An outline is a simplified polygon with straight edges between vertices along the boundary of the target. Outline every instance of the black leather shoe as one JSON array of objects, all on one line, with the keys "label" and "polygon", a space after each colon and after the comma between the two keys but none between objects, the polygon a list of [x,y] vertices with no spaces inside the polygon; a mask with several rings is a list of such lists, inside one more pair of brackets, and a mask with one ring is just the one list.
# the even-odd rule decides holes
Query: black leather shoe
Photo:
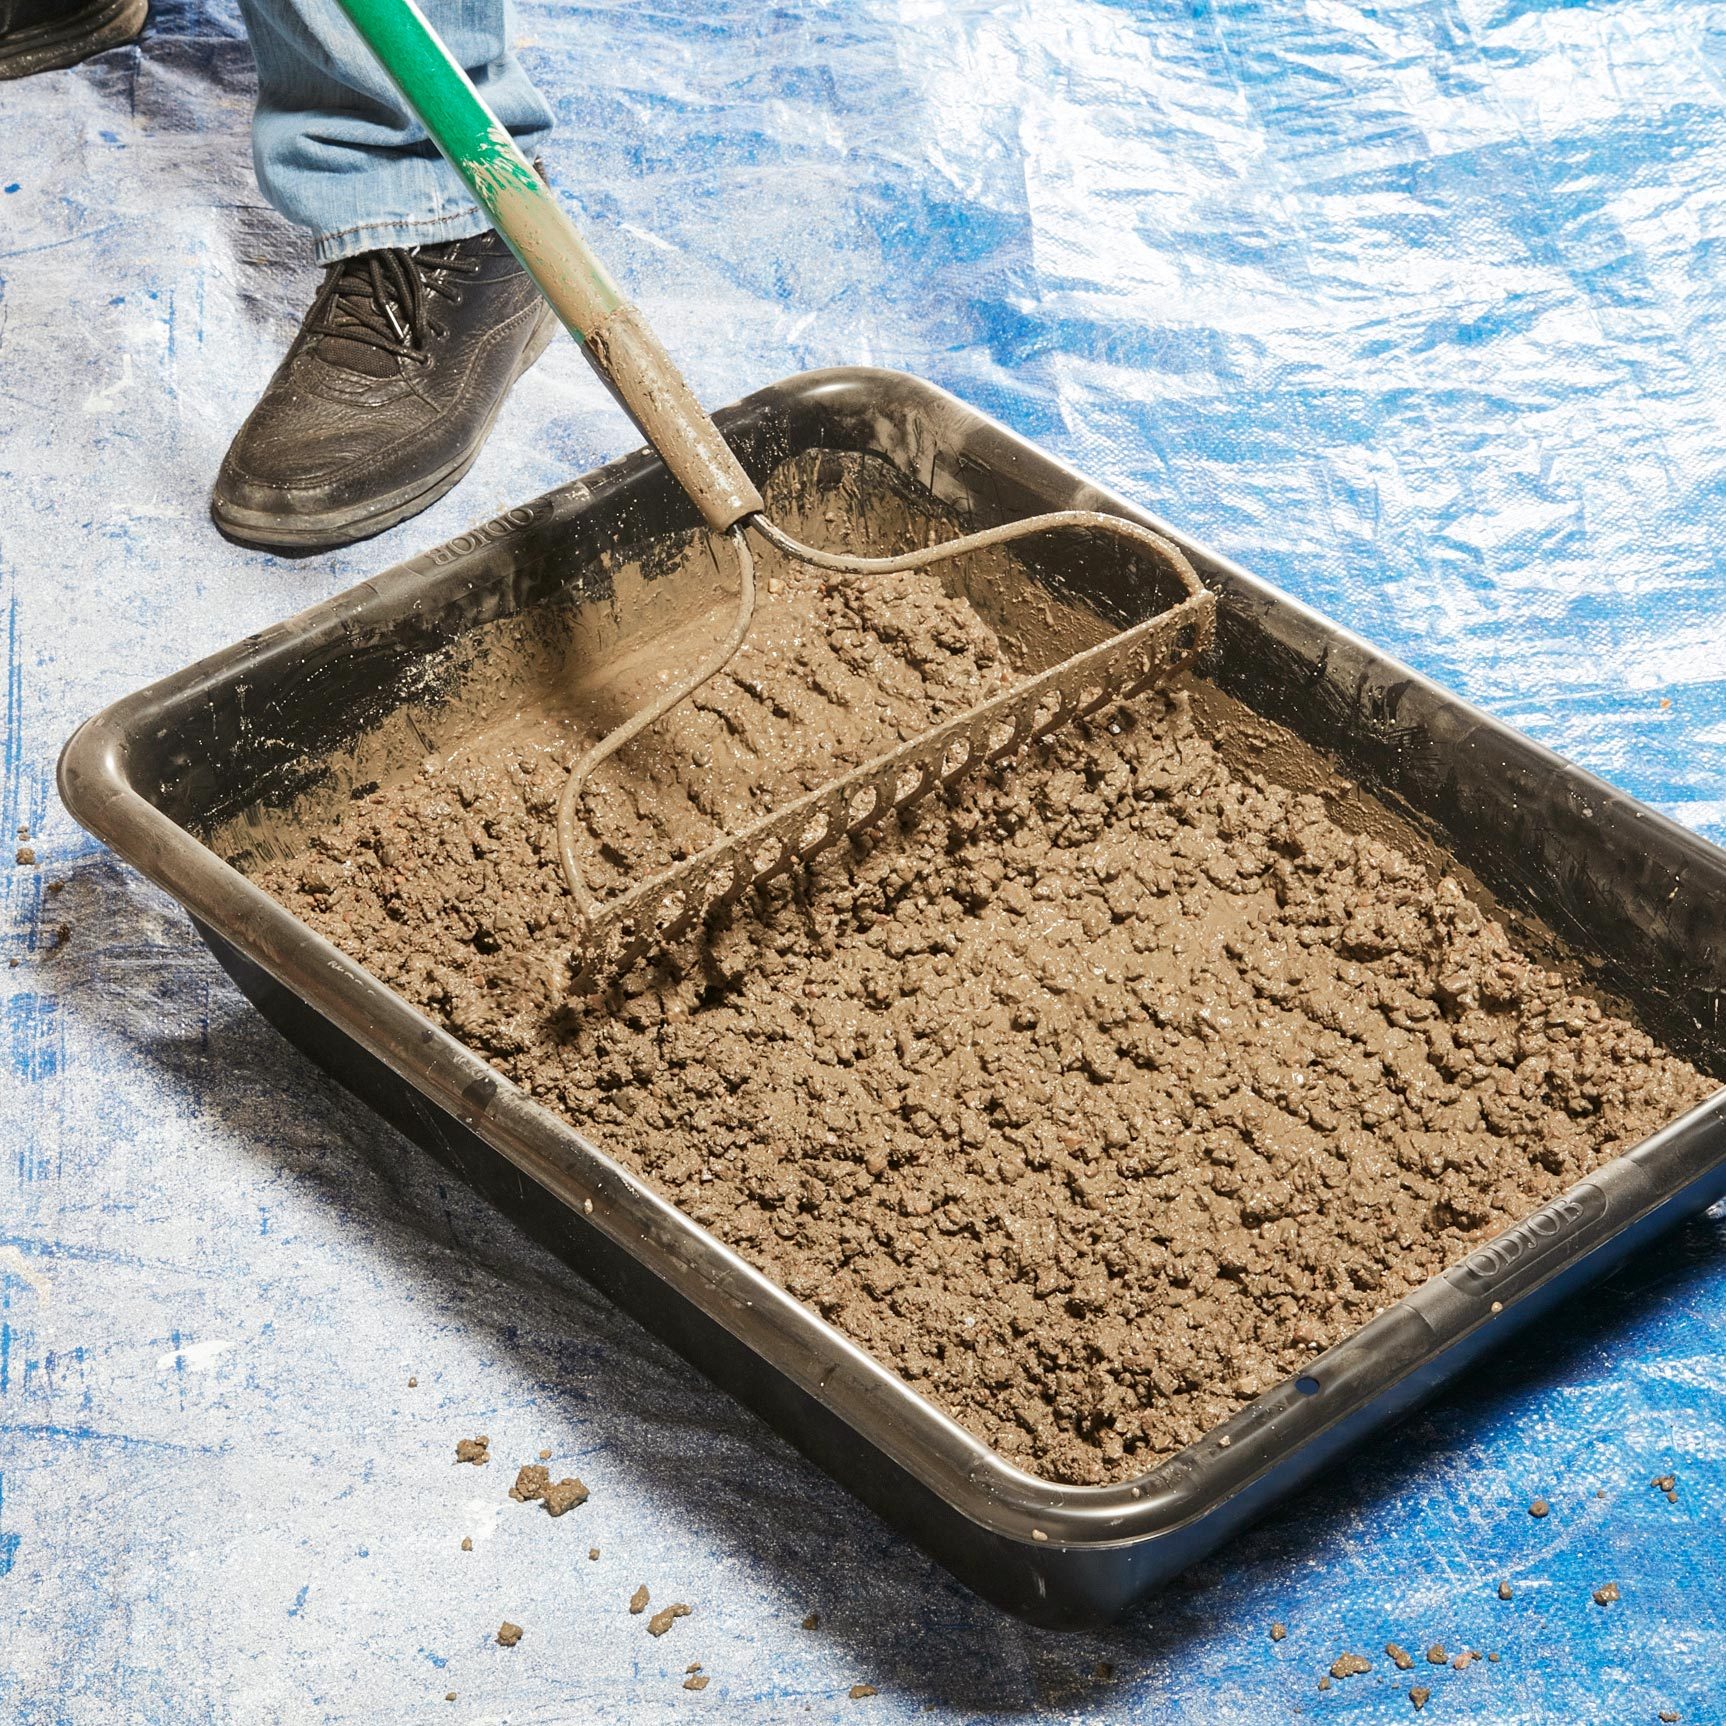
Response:
[{"label": "black leather shoe", "polygon": [[377,250],[331,267],[294,343],[224,458],[212,495],[211,516],[225,534],[244,543],[297,550],[329,549],[379,532],[428,507],[458,482],[473,463],[512,384],[542,353],[558,327],[553,313],[500,239],[488,234],[432,247]]},{"label": "black leather shoe", "polygon": [[137,38],[146,20],[149,0],[0,0],[0,81],[69,66],[95,54]]}]

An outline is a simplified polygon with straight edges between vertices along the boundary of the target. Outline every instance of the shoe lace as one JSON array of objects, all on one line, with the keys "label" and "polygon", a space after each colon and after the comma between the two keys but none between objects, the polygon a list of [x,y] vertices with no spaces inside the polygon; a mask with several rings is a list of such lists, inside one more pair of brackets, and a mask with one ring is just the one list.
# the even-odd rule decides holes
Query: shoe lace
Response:
[{"label": "shoe lace", "polygon": [[428,365],[427,339],[449,333],[434,315],[434,298],[459,304],[463,295],[453,278],[470,277],[480,271],[482,259],[465,255],[452,246],[378,249],[336,264],[306,333],[334,336]]}]

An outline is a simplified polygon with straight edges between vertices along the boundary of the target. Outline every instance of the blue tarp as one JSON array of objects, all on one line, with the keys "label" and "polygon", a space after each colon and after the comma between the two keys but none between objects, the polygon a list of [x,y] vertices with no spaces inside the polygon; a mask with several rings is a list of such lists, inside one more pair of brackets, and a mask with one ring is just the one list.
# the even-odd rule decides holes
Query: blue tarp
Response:
[{"label": "blue tarp", "polygon": [[[259,202],[248,161],[249,52],[225,3],[164,0],[141,46],[0,91],[0,617],[5,653],[0,1010],[0,1718],[47,1722],[834,1720],[1406,1721],[1418,1681],[1432,1722],[1701,1722],[1726,1717],[1726,1226],[1700,1220],[1106,1635],[1038,1634],[987,1609],[313,1070],[241,1003],[175,908],[78,833],[52,796],[52,761],[74,723],[117,696],[638,442],[565,344],[520,385],[469,480],[428,515],[353,551],[289,563],[224,545],[203,514],[208,482],[314,287],[300,239]],[[1153,5],[1084,0],[712,0],[698,8],[540,1],[520,11],[524,57],[558,110],[553,175],[711,403],[810,365],[866,361],[925,374],[1681,821],[1726,839],[1726,610],[1718,540],[1726,495],[1726,7],[1658,0]],[[544,1447],[592,1487],[591,1503],[557,1523],[503,1499],[513,1466]],[[1396,1673],[1388,1641],[1496,1651],[1498,1664]],[[694,1611],[656,1641],[621,1606],[638,1582]],[[452,1467],[454,1440],[485,1431],[499,1462]],[[40,865],[10,866],[12,828],[30,827]],[[1345,1649],[1374,1670],[1318,1690]],[[490,1640],[505,1616],[528,1632],[510,1652]]]}]

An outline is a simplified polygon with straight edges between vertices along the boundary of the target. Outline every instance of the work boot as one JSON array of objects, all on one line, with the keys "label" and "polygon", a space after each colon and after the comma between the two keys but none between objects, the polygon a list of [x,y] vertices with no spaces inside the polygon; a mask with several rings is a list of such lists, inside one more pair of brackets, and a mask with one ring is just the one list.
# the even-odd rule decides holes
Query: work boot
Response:
[{"label": "work boot", "polygon": [[425,509],[458,483],[476,458],[512,384],[544,352],[557,322],[528,276],[494,232],[477,237],[437,245],[376,250],[330,266],[318,294],[282,364],[226,453],[212,494],[211,515],[224,534],[243,543],[298,550],[328,549],[375,534]]},{"label": "work boot", "polygon": [[149,0],[0,0],[0,80],[14,79],[67,66],[136,38],[144,28]]}]

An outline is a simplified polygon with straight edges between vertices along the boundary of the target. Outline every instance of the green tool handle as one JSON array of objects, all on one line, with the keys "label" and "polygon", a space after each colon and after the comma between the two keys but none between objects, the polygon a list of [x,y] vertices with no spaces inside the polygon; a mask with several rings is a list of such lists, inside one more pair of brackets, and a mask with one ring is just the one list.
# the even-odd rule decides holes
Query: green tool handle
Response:
[{"label": "green tool handle", "polygon": [[437,145],[463,179],[571,334],[586,345],[587,355],[713,529],[723,530],[764,508],[760,494],[639,312],[628,301],[412,0],[339,0],[344,10]]}]

